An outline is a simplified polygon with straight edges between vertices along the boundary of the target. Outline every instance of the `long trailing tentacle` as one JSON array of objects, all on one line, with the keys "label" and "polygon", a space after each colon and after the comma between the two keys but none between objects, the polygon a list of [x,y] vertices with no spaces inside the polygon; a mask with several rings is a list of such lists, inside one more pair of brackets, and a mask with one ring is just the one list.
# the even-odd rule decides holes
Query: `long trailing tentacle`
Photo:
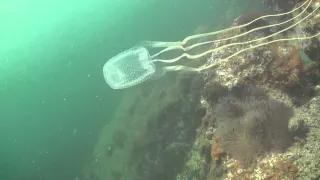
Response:
[{"label": "long trailing tentacle", "polygon": [[[229,44],[203,52],[203,53],[195,55],[191,55],[187,53],[184,53],[178,57],[172,59],[166,60],[155,60],[152,62],[160,61],[166,63],[173,63],[179,60],[184,57],[186,57],[190,59],[196,59],[213,52],[224,48],[236,45],[248,44],[251,43],[264,40],[277,35],[292,28],[296,26],[316,12],[319,9],[320,5],[313,10],[313,11],[303,18],[292,25],[279,31],[268,36],[263,37],[258,39],[255,39],[250,41],[234,43]],[[305,12],[307,8],[305,8],[300,14]]]},{"label": "long trailing tentacle", "polygon": [[[267,45],[272,43],[279,42],[287,41],[300,40],[305,40],[314,38],[320,36],[320,32],[316,34],[311,36],[303,37],[294,37],[278,39],[271,41],[266,42],[251,46],[247,48],[241,50],[219,61],[209,65],[197,68],[190,67],[184,66],[179,66],[181,65],[175,66],[168,66],[164,68],[165,70],[170,71],[176,71],[180,70],[191,71],[197,71],[197,72],[205,70],[216,66],[220,64],[221,62],[226,61],[231,58],[236,56],[237,55],[246,51],[251,50],[255,48]],[[310,13],[302,19],[287,28],[284,29],[274,34],[275,35],[285,31],[295,26],[300,23],[304,20],[311,16],[315,12],[320,8],[320,5],[318,4],[317,3],[317,7]],[[246,43],[250,43],[256,40],[252,40],[252,41],[243,42],[230,44],[226,46],[245,44]],[[187,55],[183,55],[189,58],[195,58],[195,56]],[[260,40],[262,40],[270,37],[267,36],[262,38],[258,39]],[[210,52],[212,52],[217,49],[213,49],[215,50],[210,50]]]},{"label": "long trailing tentacle", "polygon": [[[291,21],[299,17],[310,5],[312,1],[313,0],[306,0],[303,4],[296,8],[288,12],[284,13],[269,15],[262,16],[257,18],[253,20],[248,23],[242,25],[236,26],[226,29],[208,33],[194,35],[186,38],[181,42],[176,42],[176,44],[172,46],[170,46],[157,53],[152,56],[152,59],[163,53],[171,50],[180,49],[184,51],[188,51],[192,49],[193,48],[206,44],[211,43],[223,41],[243,36],[252,32],[263,29],[281,25]],[[218,34],[247,26],[261,19],[269,17],[277,17],[289,14],[294,12],[298,10],[304,6],[307,4],[307,8],[306,6],[303,11],[296,16],[286,21],[280,23],[264,26],[260,26],[262,27],[255,28],[247,32],[241,34],[226,38],[210,41],[194,44],[190,46],[186,47],[183,47],[184,44],[193,39],[209,36],[217,35]],[[167,62],[170,63],[170,61]]]}]

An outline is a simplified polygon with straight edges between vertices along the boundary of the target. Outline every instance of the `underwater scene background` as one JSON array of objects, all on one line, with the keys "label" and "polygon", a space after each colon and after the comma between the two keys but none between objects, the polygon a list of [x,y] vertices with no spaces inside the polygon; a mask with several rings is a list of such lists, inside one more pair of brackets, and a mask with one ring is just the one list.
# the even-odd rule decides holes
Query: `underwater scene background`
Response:
[{"label": "underwater scene background", "polygon": [[[267,180],[320,179],[320,41],[320,23],[320,0],[183,0],[136,0],[48,1],[17,1],[0,1],[0,153],[0,180],[7,180],[215,180],[223,179],[246,180]],[[133,87],[117,90],[110,88],[103,77],[102,67],[111,58],[145,40],[170,42],[181,41],[188,36],[216,31],[236,26],[243,26],[192,41],[191,44],[211,41],[186,53],[193,54],[209,53],[193,60],[183,57],[175,65],[198,67],[214,66],[199,72],[176,71],[153,77],[142,83]],[[182,55],[181,50],[161,54],[162,60]],[[283,15],[256,19],[264,15],[283,13]]]}]

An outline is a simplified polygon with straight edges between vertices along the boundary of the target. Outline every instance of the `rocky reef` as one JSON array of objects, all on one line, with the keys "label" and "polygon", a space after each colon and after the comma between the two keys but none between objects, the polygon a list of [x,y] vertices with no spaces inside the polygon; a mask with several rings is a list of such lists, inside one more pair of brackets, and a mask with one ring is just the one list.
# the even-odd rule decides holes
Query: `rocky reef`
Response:
[{"label": "rocky reef", "polygon": [[[319,179],[318,161],[316,157],[320,155],[316,150],[320,147],[316,142],[320,140],[318,135],[320,131],[319,103],[320,65],[320,53],[319,37],[314,37],[309,39],[289,41],[277,41],[277,39],[284,39],[292,37],[306,37],[319,33],[319,15],[316,13],[303,21],[299,18],[288,24],[271,28],[270,31],[260,30],[249,33],[243,36],[213,43],[212,48],[217,49],[207,61],[208,65],[214,63],[218,64],[215,68],[209,69],[202,73],[205,83],[204,91],[201,101],[206,110],[206,115],[202,120],[202,125],[198,129],[197,138],[188,161],[185,165],[185,171],[179,174],[178,179],[230,179],[241,180],[253,179],[258,180],[289,179]],[[219,34],[221,39],[231,37],[244,32],[248,32],[253,28],[247,28]],[[319,6],[319,1],[313,1],[306,12],[301,18],[305,17]],[[267,39],[262,38],[279,31],[296,23],[300,24]],[[235,25],[248,23],[253,18],[247,17],[240,17]],[[254,40],[259,38],[264,40],[252,44],[240,43]],[[251,49],[235,56],[232,54],[243,49]],[[264,24],[270,24],[280,22],[281,18],[270,23],[260,22]],[[301,10],[290,15],[289,19],[297,15]],[[233,43],[237,45],[218,48]],[[297,2],[294,7],[302,4]],[[258,46],[259,43],[267,45]]]},{"label": "rocky reef", "polygon": [[[137,180],[207,180],[211,179],[250,180],[269,180],[320,179],[319,156],[320,129],[320,37],[304,38],[320,32],[320,21],[319,10],[311,16],[307,16],[319,7],[319,1],[313,0],[305,13],[287,23],[264,29],[254,30],[257,28],[283,22],[298,15],[303,10],[298,10],[281,18],[263,18],[250,26],[221,33],[216,38],[228,40],[214,42],[204,49],[197,48],[196,51],[212,49],[212,54],[202,57],[205,62],[203,66],[214,64],[217,65],[199,73],[167,73],[166,77],[132,89],[114,121],[102,131],[101,138],[94,151],[90,163],[84,169],[84,179]],[[282,11],[300,6],[304,2],[294,1],[288,3],[277,1],[265,1],[269,5],[274,5]],[[235,19],[233,26],[243,25],[259,17],[260,15],[248,12]],[[190,61],[188,65],[200,65]],[[292,40],[279,40],[300,37]],[[245,36],[236,36],[244,32]],[[276,36],[269,36],[278,32]]]}]

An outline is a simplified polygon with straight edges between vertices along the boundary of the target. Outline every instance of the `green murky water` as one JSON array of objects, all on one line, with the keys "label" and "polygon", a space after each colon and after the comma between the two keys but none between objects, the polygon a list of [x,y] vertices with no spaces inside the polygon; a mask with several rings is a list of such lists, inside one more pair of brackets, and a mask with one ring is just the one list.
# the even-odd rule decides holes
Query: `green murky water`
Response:
[{"label": "green murky water", "polygon": [[[104,148],[107,155],[109,146],[105,146],[101,141],[108,140],[108,134],[104,128],[109,127],[123,127],[129,131],[131,127],[138,131],[139,127],[133,127],[120,121],[122,117],[130,117],[129,112],[135,114],[134,110],[130,111],[130,106],[139,106],[134,99],[138,97],[144,98],[147,103],[138,108],[138,114],[143,114],[143,110],[156,112],[158,107],[163,106],[163,102],[152,101],[153,96],[164,96],[161,92],[146,94],[135,89],[113,90],[105,83],[102,73],[102,67],[107,60],[120,52],[133,46],[141,40],[177,41],[195,33],[201,33],[229,27],[235,18],[245,11],[261,9],[258,2],[244,1],[240,4],[233,0],[224,1],[202,0],[194,1],[178,0],[174,1],[152,0],[125,0],[113,1],[109,0],[75,1],[28,1],[18,0],[14,1],[4,0],[0,2],[0,113],[0,180],[83,180],[93,166],[87,167],[93,161],[99,161],[99,149]],[[172,75],[168,75],[159,82],[163,83],[163,88],[170,89],[172,84]],[[152,81],[145,85],[151,90],[156,81]],[[100,162],[101,167],[111,168],[106,162]],[[111,176],[116,179],[124,176],[117,175],[118,170]],[[100,179],[109,180],[107,175],[101,173]],[[120,161],[128,161],[129,157],[124,156]],[[170,98],[174,100],[175,94],[174,89]],[[123,138],[121,132],[114,138]],[[92,175],[90,180],[95,180],[96,176]],[[126,111],[119,110],[120,105]]]}]

